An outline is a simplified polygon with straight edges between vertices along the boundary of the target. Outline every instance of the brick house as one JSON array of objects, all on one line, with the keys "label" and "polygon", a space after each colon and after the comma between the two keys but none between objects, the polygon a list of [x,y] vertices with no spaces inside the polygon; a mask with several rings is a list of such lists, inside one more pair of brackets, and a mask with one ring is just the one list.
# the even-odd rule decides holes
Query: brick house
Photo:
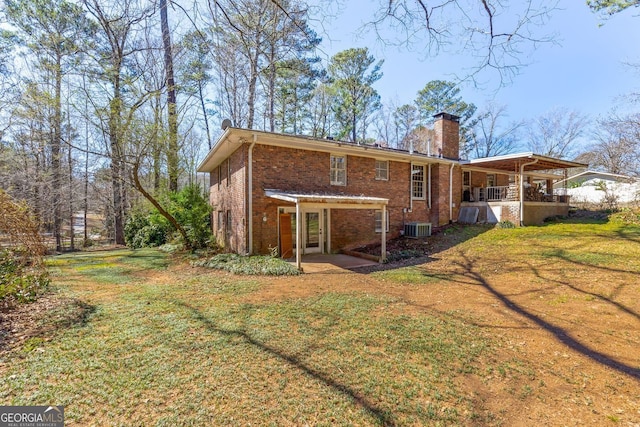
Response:
[{"label": "brick house", "polygon": [[[458,158],[459,148],[459,118],[452,115],[440,112],[435,118],[433,137],[424,153],[346,142],[228,127],[198,167],[198,172],[210,173],[210,201],[213,208],[213,230],[218,243],[235,252],[243,254],[263,254],[276,252],[283,257],[296,256],[299,267],[301,255],[307,253],[331,253],[376,241],[382,244],[381,262],[385,258],[385,241],[406,232],[429,234],[431,225],[440,226],[457,220],[461,205],[471,208],[483,208],[496,201],[473,197],[471,193],[477,188],[487,188],[509,183],[511,170],[497,169],[490,163],[461,162]],[[480,180],[494,173],[494,186],[479,184]],[[559,166],[568,167],[569,161]]]}]

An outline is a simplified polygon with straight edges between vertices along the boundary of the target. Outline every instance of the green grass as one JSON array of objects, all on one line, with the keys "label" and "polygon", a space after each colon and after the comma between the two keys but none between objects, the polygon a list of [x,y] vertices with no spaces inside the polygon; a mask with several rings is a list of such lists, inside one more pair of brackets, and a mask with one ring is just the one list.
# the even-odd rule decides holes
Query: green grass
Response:
[{"label": "green grass", "polygon": [[136,250],[127,250],[87,252],[50,257],[46,261],[48,267],[53,275],[61,275],[64,268],[66,274],[73,273],[80,274],[87,279],[100,283],[111,284],[127,284],[137,281],[136,274],[148,270],[162,270],[167,268],[169,262],[166,254],[154,249],[140,249]]},{"label": "green grass", "polygon": [[[500,425],[499,415],[482,406],[467,385],[491,380],[510,387],[516,400],[536,399],[545,387],[527,361],[499,351],[503,343],[480,326],[484,319],[470,319],[462,312],[441,313],[427,309],[417,309],[401,299],[379,293],[320,292],[303,297],[284,293],[274,300],[257,298],[260,293],[268,295],[272,283],[286,279],[220,274],[199,269],[167,269],[171,259],[158,250],[117,251],[74,254],[49,259],[55,287],[69,301],[51,312],[46,321],[52,334],[27,340],[17,356],[6,360],[2,369],[0,400],[9,405],[65,404],[65,417],[76,425],[440,425]],[[562,268],[621,269],[625,272],[640,272],[640,226],[611,220],[597,223],[557,222],[543,226],[509,229],[458,227],[460,242],[451,252],[469,257],[471,263],[495,266],[506,260],[516,263],[533,261]],[[428,264],[371,273],[373,280],[393,282],[396,290],[406,284],[416,288],[459,278],[460,271],[432,272]],[[577,296],[564,291],[556,293],[547,307],[571,304]],[[258,258],[242,258],[241,262],[256,271]],[[315,286],[312,275],[301,286]],[[152,273],[157,280],[147,280]]]},{"label": "green grass", "polygon": [[458,245],[455,249],[488,262],[503,259],[514,259],[519,257],[523,260],[541,260],[546,262],[561,263],[572,267],[601,267],[616,268],[623,266],[631,271],[640,272],[640,225],[623,220],[620,215],[613,215],[609,221],[601,220],[564,220],[560,222],[553,222],[537,227],[521,227],[513,229],[492,229]]},{"label": "green grass", "polygon": [[[243,298],[262,288],[259,279],[237,280],[230,276],[193,275],[159,286],[139,281],[125,288],[114,282],[104,282],[95,270],[110,262],[127,272],[134,264],[122,253],[114,252],[88,256],[79,254],[53,260],[61,280],[69,272],[92,282],[86,285],[62,280],[56,284],[63,294],[93,296],[91,306],[73,301],[51,315],[61,328],[45,342],[38,339],[30,340],[21,358],[12,358],[0,387],[0,399],[7,404],[28,405],[56,403],[65,406],[65,417],[76,424],[139,425],[183,425],[284,424],[306,425],[460,424],[470,417],[482,420],[485,415],[475,411],[472,398],[459,388],[459,377],[480,371],[478,359],[489,350],[490,341],[478,328],[454,316],[413,315],[391,314],[403,303],[392,298],[358,294],[328,293],[317,296],[273,302],[247,303]],[[95,293],[111,287],[119,291],[103,299]]]}]

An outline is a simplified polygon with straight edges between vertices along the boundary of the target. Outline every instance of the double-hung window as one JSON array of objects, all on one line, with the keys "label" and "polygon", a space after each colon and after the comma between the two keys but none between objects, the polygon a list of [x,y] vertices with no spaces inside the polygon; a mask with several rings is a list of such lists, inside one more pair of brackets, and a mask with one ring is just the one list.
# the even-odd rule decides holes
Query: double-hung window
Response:
[{"label": "double-hung window", "polygon": [[[378,233],[382,232],[382,210],[376,210],[375,213],[375,232]],[[389,233],[389,211],[385,210],[386,215],[385,231]]]},{"label": "double-hung window", "polygon": [[411,176],[411,189],[412,193],[411,195],[413,199],[425,200],[425,165],[412,165]]},{"label": "double-hung window", "polygon": [[330,177],[331,185],[339,185],[343,186],[346,185],[346,156],[331,155],[330,160]]},{"label": "double-hung window", "polygon": [[385,181],[389,179],[389,163],[388,161],[376,160],[375,163],[375,179],[378,180],[385,180]]}]

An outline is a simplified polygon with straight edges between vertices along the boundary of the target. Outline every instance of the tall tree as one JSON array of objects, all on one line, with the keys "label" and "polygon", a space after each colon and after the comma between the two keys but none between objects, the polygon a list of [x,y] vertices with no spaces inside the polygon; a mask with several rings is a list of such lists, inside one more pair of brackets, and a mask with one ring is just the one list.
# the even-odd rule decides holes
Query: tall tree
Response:
[{"label": "tall tree", "polygon": [[581,160],[589,163],[591,167],[603,170],[611,173],[640,176],[640,114],[633,114],[621,117],[612,114],[610,117],[599,120],[593,136],[594,142],[587,151],[578,156]]},{"label": "tall tree", "polygon": [[493,104],[488,104],[478,115],[477,119],[471,131],[467,146],[461,149],[467,157],[480,158],[508,154],[512,152],[517,148],[518,142],[518,131],[525,124],[521,121],[514,121],[505,125],[502,123],[506,116],[506,106]]},{"label": "tall tree", "polygon": [[331,58],[328,68],[328,73],[336,92],[336,96],[334,104],[334,110],[338,124],[340,128],[338,135],[340,138],[349,137],[352,142],[358,141],[358,134],[359,130],[363,135],[367,132],[364,124],[369,115],[380,108],[380,97],[372,85],[382,77],[381,68],[383,60],[376,62],[374,57],[370,55],[367,48],[352,48],[338,53]]},{"label": "tall tree", "polygon": [[97,46],[96,67],[101,70],[99,77],[106,83],[103,93],[107,97],[106,101],[107,105],[96,109],[103,124],[102,130],[108,140],[108,148],[111,165],[111,175],[114,239],[117,244],[125,244],[124,233],[124,224],[127,208],[125,179],[127,175],[126,164],[126,135],[136,110],[145,103],[148,93],[133,100],[124,95],[130,95],[127,90],[137,74],[129,71],[133,71],[133,57],[140,49],[132,39],[154,12],[153,7],[142,7],[130,0],[125,0],[107,5],[103,4],[97,0],[84,0],[85,7],[97,22],[100,30],[97,34]]},{"label": "tall tree", "polygon": [[161,27],[164,55],[164,60],[166,80],[167,100],[168,138],[167,161],[169,190],[174,192],[178,190],[179,159],[178,156],[178,124],[177,111],[176,88],[174,74],[173,57],[171,41],[171,34],[168,21],[167,0],[159,0],[160,6]]},{"label": "tall tree", "polygon": [[427,83],[424,88],[419,91],[416,98],[415,103],[418,109],[423,124],[428,125],[433,123],[433,116],[438,113],[445,112],[459,116],[462,129],[469,122],[476,110],[476,106],[465,102],[460,94],[461,90],[457,84],[450,81],[434,80]]},{"label": "tall tree", "polygon": [[274,131],[276,126],[276,116],[275,109],[278,74],[278,68],[289,60],[294,59],[301,59],[316,47],[321,41],[314,31],[310,29],[307,23],[307,14],[306,5],[298,1],[283,0],[279,2],[272,2],[267,6],[268,22],[265,26],[263,79],[266,97],[266,114],[268,122],[267,130]]},{"label": "tall tree", "polygon": [[314,90],[321,72],[314,67],[316,61],[307,59],[291,59],[278,64],[277,69],[276,89],[274,102],[275,110],[275,121],[280,131],[296,134],[303,133],[311,115],[309,104],[313,96]]},{"label": "tall tree", "polygon": [[563,158],[569,158],[576,154],[577,145],[584,134],[588,124],[588,118],[584,115],[574,110],[567,110],[559,108],[555,108],[531,120],[527,125],[527,144],[530,150],[538,154],[552,157]]},{"label": "tall tree", "polygon": [[421,121],[423,125],[430,126],[433,124],[433,116],[438,113],[445,112],[456,115],[460,117],[460,147],[466,146],[469,142],[471,128],[474,126],[474,117],[477,107],[472,103],[465,102],[460,94],[461,88],[455,83],[450,81],[434,80],[427,83],[424,88],[419,91],[416,98],[415,103],[419,111]]},{"label": "tall tree", "polygon": [[[305,2],[298,0],[217,0],[209,3],[213,22],[213,35],[216,67],[220,75],[219,79],[228,89],[224,95],[222,104],[228,104],[233,112],[237,112],[236,100],[240,97],[240,103],[246,105],[246,114],[233,121],[236,126],[243,124],[249,128],[260,127],[258,119],[262,107],[265,121],[263,126],[270,130],[275,130],[275,106],[277,71],[278,64],[288,60],[304,58],[320,41],[316,34],[307,26],[308,14]],[[245,82],[238,81],[240,76]]]},{"label": "tall tree", "polygon": [[209,150],[212,145],[212,136],[209,121],[210,121],[211,109],[207,107],[206,88],[212,77],[210,73],[212,67],[211,58],[209,54],[211,41],[205,32],[201,31],[193,31],[186,34],[182,39],[180,43],[182,50],[178,63],[183,67],[180,68],[182,84],[181,87],[184,92],[188,94],[194,94],[198,99],[202,114],[202,122],[205,128]]},{"label": "tall tree", "polygon": [[79,43],[87,39],[90,32],[90,26],[81,7],[65,0],[6,0],[7,16],[12,24],[19,29],[25,45],[37,58],[36,64],[45,78],[50,76],[53,89],[49,95],[52,103],[52,114],[49,124],[51,131],[51,151],[53,206],[53,231],[58,252],[62,249],[61,234],[62,215],[61,210],[61,191],[62,184],[61,151],[63,140],[62,82],[64,76],[68,70],[77,52],[81,47]]},{"label": "tall tree", "polygon": [[411,139],[413,132],[419,124],[419,119],[418,110],[414,105],[406,104],[396,108],[393,114],[399,148],[405,149],[409,149],[413,142]]},{"label": "tall tree", "polygon": [[333,112],[331,106],[334,104],[335,94],[334,88],[325,79],[321,79],[313,92],[310,104],[310,135],[317,138],[323,138],[331,136],[331,131],[333,123]]}]

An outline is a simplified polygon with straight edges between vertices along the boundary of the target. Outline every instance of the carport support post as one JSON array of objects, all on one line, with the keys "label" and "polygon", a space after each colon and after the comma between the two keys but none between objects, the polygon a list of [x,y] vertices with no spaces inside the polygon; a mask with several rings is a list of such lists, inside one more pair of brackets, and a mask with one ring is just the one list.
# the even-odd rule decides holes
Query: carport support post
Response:
[{"label": "carport support post", "polygon": [[301,222],[302,220],[300,203],[298,202],[296,205],[296,266],[299,271],[302,271],[301,262],[302,249],[301,226]]},{"label": "carport support post", "polygon": [[386,221],[386,205],[382,205],[381,232],[381,255],[379,261],[380,263],[384,263],[386,259],[386,230],[387,226]]}]

